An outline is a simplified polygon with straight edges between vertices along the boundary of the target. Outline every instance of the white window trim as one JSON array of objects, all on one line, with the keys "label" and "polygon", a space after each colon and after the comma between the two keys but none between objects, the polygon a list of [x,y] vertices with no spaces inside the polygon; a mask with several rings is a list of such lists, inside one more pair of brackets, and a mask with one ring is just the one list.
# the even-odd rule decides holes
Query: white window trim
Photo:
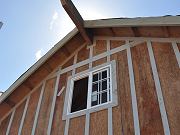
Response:
[{"label": "white window trim", "polygon": [[[68,118],[72,118],[77,117],[83,115],[84,115],[89,112],[90,113],[98,111],[109,108],[109,107],[113,107],[117,105],[118,104],[117,97],[117,91],[116,74],[116,64],[115,60],[108,62],[104,64],[100,65],[88,70],[78,73],[73,76],[68,77],[67,87],[66,92],[66,96],[65,96],[63,114],[62,119],[64,120]],[[87,104],[87,108],[82,110],[71,113],[70,112],[72,100],[73,92],[74,81],[78,80],[79,79],[83,78],[87,76],[89,76],[89,79],[92,79],[92,71],[93,73],[95,72],[106,68],[109,67],[110,69],[110,81],[111,85],[110,88],[111,96],[111,100],[105,103],[99,104],[100,105],[91,106],[91,95],[92,85],[90,80],[88,83],[88,91]]]}]

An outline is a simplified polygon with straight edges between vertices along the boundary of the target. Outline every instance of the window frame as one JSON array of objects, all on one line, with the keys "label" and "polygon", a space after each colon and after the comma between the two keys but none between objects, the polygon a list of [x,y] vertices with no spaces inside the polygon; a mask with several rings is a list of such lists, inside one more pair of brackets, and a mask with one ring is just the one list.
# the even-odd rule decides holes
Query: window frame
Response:
[{"label": "window frame", "polygon": [[[88,112],[93,112],[111,107],[116,106],[118,102],[117,101],[117,93],[116,74],[116,65],[115,60],[114,60],[98,66],[97,66],[82,72],[78,73],[73,76],[68,77],[68,79],[66,93],[64,104],[63,119],[65,119],[68,117],[72,118],[86,114]],[[111,100],[108,100],[107,98],[107,102],[103,103],[93,106],[91,104],[92,87],[93,79],[93,74],[96,73],[102,72],[104,70],[109,70],[110,76],[109,75],[110,81],[110,82],[111,83],[107,83],[107,88],[109,88],[109,84],[110,84],[110,90],[108,89],[107,93],[109,96],[109,91]],[[83,78],[86,78],[84,77],[88,77],[88,91],[87,100],[87,104],[86,108],[78,111],[74,112],[71,113],[71,109],[72,101],[73,96],[74,82]]]}]

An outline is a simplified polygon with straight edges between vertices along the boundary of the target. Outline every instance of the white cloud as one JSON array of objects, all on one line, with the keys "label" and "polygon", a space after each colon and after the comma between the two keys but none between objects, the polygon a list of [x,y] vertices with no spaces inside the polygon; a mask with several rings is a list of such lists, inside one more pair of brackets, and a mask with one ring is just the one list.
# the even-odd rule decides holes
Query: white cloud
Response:
[{"label": "white cloud", "polygon": [[49,29],[52,30],[55,22],[58,18],[59,16],[57,12],[58,11],[55,11],[52,17],[52,20],[51,20]]},{"label": "white cloud", "polygon": [[43,55],[42,49],[38,50],[35,54],[36,60],[39,60]]}]

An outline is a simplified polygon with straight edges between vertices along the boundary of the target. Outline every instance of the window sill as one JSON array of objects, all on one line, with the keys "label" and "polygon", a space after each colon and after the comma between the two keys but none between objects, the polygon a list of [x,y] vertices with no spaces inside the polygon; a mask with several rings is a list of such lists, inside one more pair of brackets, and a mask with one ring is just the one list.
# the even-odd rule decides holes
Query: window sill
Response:
[{"label": "window sill", "polygon": [[80,111],[68,114],[67,115],[62,117],[62,120],[66,120],[68,118],[73,118],[78,117],[84,115],[88,114],[86,113],[91,113],[99,111],[110,108],[110,107],[114,107],[117,106],[117,101],[116,103],[114,102],[109,102],[107,103],[103,103],[105,104],[95,106],[88,109],[80,110]]}]

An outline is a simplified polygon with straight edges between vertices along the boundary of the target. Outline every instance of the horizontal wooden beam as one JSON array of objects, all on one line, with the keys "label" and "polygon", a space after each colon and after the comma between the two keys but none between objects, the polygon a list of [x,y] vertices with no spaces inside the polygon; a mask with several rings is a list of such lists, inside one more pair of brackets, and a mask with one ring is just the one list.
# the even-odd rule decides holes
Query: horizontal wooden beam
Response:
[{"label": "horizontal wooden beam", "polygon": [[76,26],[84,39],[87,43],[88,44],[92,44],[92,34],[88,29],[87,31],[84,27],[84,21],[80,14],[73,3],[72,2],[71,0],[61,0],[61,3],[63,7]]}]

